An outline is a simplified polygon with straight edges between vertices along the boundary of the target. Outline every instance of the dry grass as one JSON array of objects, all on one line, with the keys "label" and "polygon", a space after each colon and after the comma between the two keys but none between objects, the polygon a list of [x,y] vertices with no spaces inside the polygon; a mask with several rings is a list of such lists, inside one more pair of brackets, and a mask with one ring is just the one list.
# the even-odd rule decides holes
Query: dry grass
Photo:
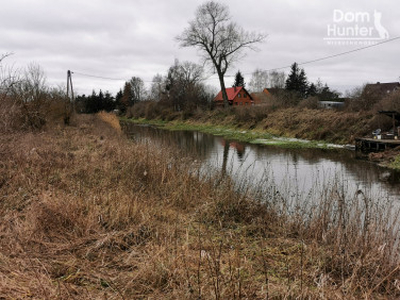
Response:
[{"label": "dry grass", "polygon": [[[319,109],[315,98],[305,100],[295,107],[284,107],[271,104],[246,107],[230,107],[226,109],[218,108],[211,111],[199,109],[191,113],[190,117],[186,117],[184,113],[170,110],[165,110],[161,111],[157,103],[152,102],[142,103],[132,116],[136,118],[161,119],[166,121],[177,120],[220,125],[232,126],[236,126],[244,130],[255,129],[282,136],[313,140],[323,140],[327,142],[340,143],[346,144],[354,142],[355,137],[364,136],[379,128],[391,128],[390,118],[379,116],[374,111],[342,111],[323,109]],[[145,115],[144,111],[150,111],[151,113]]]},{"label": "dry grass", "polygon": [[287,201],[274,192],[258,194],[247,189],[238,194],[229,178],[202,178],[193,159],[186,158],[175,149],[162,149],[152,144],[137,144],[116,133],[117,124],[114,116],[102,114],[98,116],[78,116],[72,122],[73,126],[39,133],[9,133],[0,137],[0,275],[0,298],[69,299],[240,299],[262,299],[323,298],[328,299],[395,298],[400,296],[398,247],[394,225],[390,227],[389,213],[359,195],[353,199],[345,199],[333,189],[320,197],[322,203],[291,215],[283,209]]},{"label": "dry grass", "polygon": [[121,127],[118,119],[115,115],[101,111],[103,112],[99,112],[97,115],[100,119],[106,123],[107,123],[114,129],[118,132],[121,133]]},{"label": "dry grass", "polygon": [[355,137],[366,135],[379,126],[378,125],[377,117],[373,114],[369,112],[358,113],[321,109],[310,109],[288,108],[278,110],[268,115],[268,118],[264,120],[262,125],[264,129],[273,133],[280,135],[313,140],[324,140],[329,142],[344,143],[352,143]]}]

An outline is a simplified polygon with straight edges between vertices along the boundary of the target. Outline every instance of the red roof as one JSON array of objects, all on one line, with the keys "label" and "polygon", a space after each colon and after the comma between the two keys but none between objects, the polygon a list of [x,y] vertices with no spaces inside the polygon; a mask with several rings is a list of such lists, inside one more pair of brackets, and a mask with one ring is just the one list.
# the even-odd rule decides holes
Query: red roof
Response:
[{"label": "red roof", "polygon": [[[228,97],[228,101],[233,101],[236,96],[243,88],[243,87],[239,86],[241,87],[236,87],[226,88],[227,95]],[[215,98],[214,101],[223,101],[222,92],[221,90]]]}]

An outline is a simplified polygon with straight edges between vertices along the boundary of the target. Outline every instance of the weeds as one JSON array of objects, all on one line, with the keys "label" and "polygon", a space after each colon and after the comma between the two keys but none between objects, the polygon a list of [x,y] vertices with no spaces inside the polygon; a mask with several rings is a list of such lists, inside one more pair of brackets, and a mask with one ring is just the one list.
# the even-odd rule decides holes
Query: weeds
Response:
[{"label": "weeds", "polygon": [[378,204],[359,192],[351,198],[339,192],[341,186],[334,186],[320,195],[315,195],[313,205],[289,211],[290,198],[264,187],[263,193],[247,189],[238,190],[228,176],[224,179],[210,175],[203,177],[193,170],[198,165],[175,149],[167,149],[151,143],[138,144],[120,135],[116,118],[110,115],[82,116],[72,118],[70,127],[33,133],[11,133],[0,136],[0,188],[0,295],[7,298],[62,299],[85,299],[108,298],[124,299],[147,298],[192,299],[241,299],[307,298],[352,299],[381,297],[396,298],[400,296],[399,275],[398,216],[389,204]]},{"label": "weeds", "polygon": [[[252,131],[262,139],[261,135],[279,136],[317,141],[323,140],[327,143],[349,144],[354,142],[355,137],[364,136],[377,128],[389,126],[388,120],[382,120],[374,113],[370,111],[340,111],[325,109],[318,109],[316,99],[306,99],[298,107],[290,107],[267,105],[263,105],[248,107],[232,107],[225,109],[204,110],[200,109],[191,112],[190,116],[183,112],[175,112],[153,102],[146,102],[131,109],[135,111],[128,116],[139,120],[147,119],[148,124],[160,119],[165,126],[165,120],[171,123],[172,127],[179,125],[185,127],[201,126],[220,128],[229,128],[239,132]],[[250,137],[241,135],[239,139],[249,141]],[[147,111],[152,113],[143,113]]]}]

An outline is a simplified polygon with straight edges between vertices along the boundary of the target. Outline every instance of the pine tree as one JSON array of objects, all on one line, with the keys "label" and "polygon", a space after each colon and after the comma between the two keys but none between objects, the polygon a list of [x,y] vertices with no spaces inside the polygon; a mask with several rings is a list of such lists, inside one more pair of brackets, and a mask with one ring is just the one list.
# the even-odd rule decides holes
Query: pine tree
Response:
[{"label": "pine tree", "polygon": [[286,81],[286,87],[285,85],[286,90],[298,93],[300,97],[304,98],[307,96],[308,84],[306,75],[304,69],[299,68],[297,63],[293,63],[291,67],[291,71]]},{"label": "pine tree", "polygon": [[313,97],[317,95],[317,88],[315,84],[313,83],[311,83],[308,88],[307,93],[307,97]]},{"label": "pine tree", "polygon": [[304,69],[301,69],[298,80],[299,87],[298,85],[298,90],[302,98],[306,98],[307,96],[307,92],[309,84],[308,85],[307,77],[306,77]]},{"label": "pine tree", "polygon": [[289,91],[297,91],[298,87],[298,81],[299,69],[297,63],[294,63],[291,67],[291,71],[286,81],[285,89]]},{"label": "pine tree", "polygon": [[245,87],[245,84],[244,79],[240,71],[240,70],[236,73],[235,77],[235,81],[233,85],[233,87]]}]

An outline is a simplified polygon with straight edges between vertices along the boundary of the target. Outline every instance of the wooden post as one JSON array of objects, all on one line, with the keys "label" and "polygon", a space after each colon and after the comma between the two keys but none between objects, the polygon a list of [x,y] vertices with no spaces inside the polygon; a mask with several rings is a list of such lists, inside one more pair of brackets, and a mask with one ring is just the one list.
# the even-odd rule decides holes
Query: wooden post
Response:
[{"label": "wooden post", "polygon": [[[72,105],[72,111],[75,112],[75,103],[73,87],[72,81],[72,77],[71,75],[72,73],[69,69],[67,72],[67,98],[71,101]],[[70,98],[69,92],[71,89],[71,96]]]},{"label": "wooden post", "polygon": [[393,131],[393,136],[396,135],[396,127],[395,124],[396,126],[395,121],[395,115],[393,112],[392,117]]}]

